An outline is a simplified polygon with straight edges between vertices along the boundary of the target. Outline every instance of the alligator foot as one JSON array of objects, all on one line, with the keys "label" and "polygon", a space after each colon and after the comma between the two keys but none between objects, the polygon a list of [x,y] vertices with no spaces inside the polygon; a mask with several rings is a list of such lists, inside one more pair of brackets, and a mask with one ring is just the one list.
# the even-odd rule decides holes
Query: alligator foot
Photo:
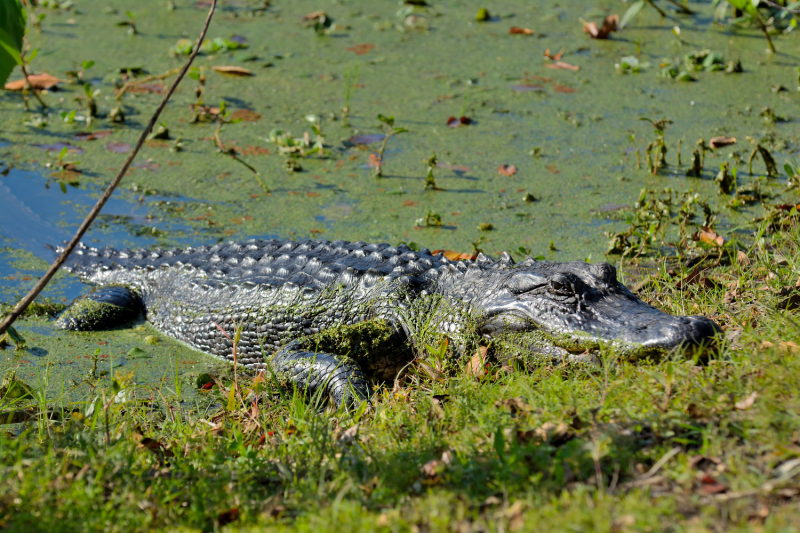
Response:
[{"label": "alligator foot", "polygon": [[141,314],[142,304],[140,297],[135,291],[123,286],[104,286],[76,299],[61,315],[56,322],[57,327],[67,330],[78,331],[88,331],[108,329],[122,325],[135,319]]},{"label": "alligator foot", "polygon": [[301,390],[307,391],[312,398],[318,394],[329,396],[337,407],[341,406],[352,407],[363,401],[369,401],[370,389],[367,379],[358,365],[343,361],[335,355],[301,350],[295,341],[283,348],[274,355],[270,361],[273,371],[284,375]]}]

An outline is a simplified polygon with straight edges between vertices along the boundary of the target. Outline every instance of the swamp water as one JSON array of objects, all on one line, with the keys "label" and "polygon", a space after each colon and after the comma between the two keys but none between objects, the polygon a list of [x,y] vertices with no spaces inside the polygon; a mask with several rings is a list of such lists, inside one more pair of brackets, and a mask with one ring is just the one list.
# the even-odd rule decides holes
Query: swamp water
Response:
[{"label": "swamp water", "polygon": [[[97,246],[172,246],[262,237],[315,238],[417,243],[421,247],[471,252],[475,246],[490,254],[521,248],[551,260],[604,259],[608,232],[624,229],[623,214],[643,189],[695,190],[721,210],[719,232],[745,226],[762,208],[725,209],[730,197],[718,195],[713,179],[723,161],[738,167],[741,186],[764,174],[763,162],[754,163],[754,177],[747,174],[748,136],[766,141],[781,166],[797,150],[798,42],[794,33],[775,38],[778,54],[766,54],[767,43],[759,31],[713,24],[711,2],[693,3],[699,15],[664,18],[647,8],[609,40],[594,40],[582,32],[581,18],[599,23],[606,14],[624,12],[630,4],[608,1],[537,2],[529,1],[438,1],[428,8],[403,6],[394,1],[273,1],[221,0],[208,36],[248,45],[236,50],[209,50],[194,62],[206,78],[202,102],[213,108],[225,104],[241,122],[224,125],[219,139],[259,172],[268,193],[248,168],[216,149],[214,122],[193,122],[197,81],[185,78],[161,118],[171,138],[150,141],[84,242]],[[28,32],[33,47],[41,49],[31,68],[63,78],[87,59],[96,62],[82,77],[97,93],[99,116],[91,126],[69,117],[86,115],[83,85],[65,82],[43,97],[51,108],[39,114],[25,110],[21,93],[0,93],[0,281],[0,300],[11,304],[32,285],[51,257],[46,247],[67,240],[122,163],[171,79],[152,79],[128,90],[118,103],[113,94],[125,70],[158,75],[183,64],[185,56],[169,56],[180,39],[193,38],[205,17],[208,3],[176,0],[171,11],[162,0],[144,0],[134,5],[135,36],[123,25],[130,2],[109,1],[98,4],[77,0],[71,9],[47,10],[41,29]],[[49,373],[49,389],[77,399],[88,386],[83,380],[98,355],[98,372],[133,371],[138,383],[186,381],[214,365],[214,360],[161,337],[147,325],[107,332],[82,334],[57,332],[46,319],[27,318],[16,324],[29,343],[27,351],[0,350],[0,372],[12,371],[32,385]],[[691,84],[659,76],[662,64],[704,48],[742,62],[744,73],[694,72]],[[285,154],[268,138],[275,129],[316,140],[307,117],[317,116],[327,153],[298,158],[302,171],[287,172]],[[651,176],[642,153],[640,170],[630,135],[641,150],[655,138],[652,125],[640,117],[672,119],[665,133],[668,166]],[[697,140],[722,135],[736,137],[739,143],[707,154],[702,178],[684,176]],[[383,130],[379,112],[409,131],[388,139],[382,178],[372,177]],[[64,303],[84,290],[73,276],[61,272],[44,295]],[[616,66],[628,55],[647,65],[639,73],[621,74]],[[439,162],[433,173],[439,190],[424,190],[428,159],[435,153]],[[64,142],[69,144],[61,162],[75,162],[80,173],[55,171]],[[211,69],[216,66],[246,68],[253,76],[225,75]],[[765,183],[765,191],[778,194],[786,187],[785,176]],[[421,227],[417,222],[429,214],[441,217],[441,227]],[[303,18],[322,8],[327,13],[328,26]],[[449,128],[448,117],[469,117],[471,124]],[[543,55],[563,50],[561,70]],[[112,122],[107,114],[119,105],[126,122]],[[493,18],[479,24],[474,15],[486,6]],[[532,35],[509,35],[511,26],[531,29]],[[88,131],[110,132],[91,140],[76,134]],[[683,168],[677,169],[677,141],[681,140]],[[349,91],[349,117],[341,113]]]}]

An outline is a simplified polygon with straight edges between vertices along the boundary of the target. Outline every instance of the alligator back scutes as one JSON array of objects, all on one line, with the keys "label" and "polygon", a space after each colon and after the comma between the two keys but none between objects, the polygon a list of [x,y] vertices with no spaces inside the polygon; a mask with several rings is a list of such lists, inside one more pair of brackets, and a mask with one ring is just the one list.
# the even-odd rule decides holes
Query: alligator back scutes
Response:
[{"label": "alligator back scutes", "polygon": [[468,261],[452,262],[441,254],[432,255],[428,249],[413,251],[403,243],[395,247],[386,243],[370,244],[359,242],[317,240],[300,241],[262,240],[254,239],[243,243],[229,242],[215,245],[166,250],[92,248],[81,245],[68,260],[64,267],[90,281],[106,284],[130,280],[130,275],[140,271],[151,272],[160,270],[177,271],[203,278],[277,286],[291,283],[301,287],[320,288],[337,281],[350,285],[357,281],[364,282],[389,277],[409,276],[420,281],[437,279],[441,269],[466,271],[473,269],[493,268],[500,264],[484,257],[473,263]]}]

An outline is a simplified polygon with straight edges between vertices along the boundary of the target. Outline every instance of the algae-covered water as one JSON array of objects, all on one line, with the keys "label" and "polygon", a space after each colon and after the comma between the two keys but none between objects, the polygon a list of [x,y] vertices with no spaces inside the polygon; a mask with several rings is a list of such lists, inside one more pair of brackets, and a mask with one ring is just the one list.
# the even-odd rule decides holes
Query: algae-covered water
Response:
[{"label": "algae-covered water", "polygon": [[[476,246],[491,254],[520,249],[555,260],[603,259],[608,240],[603,233],[622,229],[620,210],[634,202],[642,188],[694,189],[722,210],[719,230],[741,226],[762,210],[760,206],[735,211],[724,208],[730,198],[718,195],[713,179],[723,161],[738,167],[740,185],[765,173],[761,160],[747,173],[748,135],[768,146],[781,166],[797,149],[798,38],[796,32],[774,37],[779,53],[771,55],[759,30],[714,23],[711,2],[689,2],[699,14],[662,16],[645,8],[625,30],[598,41],[583,33],[581,20],[600,22],[606,14],[625,12],[629,3],[609,1],[434,1],[430,7],[414,7],[392,0],[308,1],[221,0],[208,36],[246,44],[247,48],[204,53],[196,61],[206,79],[202,103],[217,108],[223,100],[240,122],[223,126],[220,139],[260,173],[268,194],[250,170],[214,146],[215,123],[192,121],[198,81],[185,79],[161,118],[172,139],[150,141],[85,241],[90,245],[145,246],[185,245],[255,237],[317,238],[416,243],[421,247],[469,252]],[[0,203],[0,300],[9,302],[32,285],[50,257],[46,247],[69,238],[120,165],[161,98],[165,80],[153,79],[116,101],[115,86],[123,82],[120,72],[135,70],[139,79],[181,66],[186,56],[169,54],[179,40],[195,38],[206,15],[209,2],[146,0],[136,2],[76,0],[69,9],[39,9],[47,17],[27,37],[39,52],[31,68],[65,79],[85,61],[96,62],[82,77],[96,93],[98,117],[91,126],[69,117],[86,115],[83,83],[64,82],[42,96],[51,108],[42,112],[32,98],[28,112],[18,91],[0,93]],[[210,365],[210,359],[165,339],[156,347],[142,345],[152,330],[122,330],[97,334],[57,334],[45,319],[24,319],[17,324],[28,340],[29,352],[2,351],[2,369],[18,368],[18,375],[33,380],[45,360],[58,364],[58,374],[78,382],[96,349],[151,380],[190,360]],[[696,72],[692,83],[660,77],[661,65],[703,48],[721,54],[725,61],[742,61],[743,73]],[[299,158],[300,172],[287,172],[286,158],[268,136],[275,129],[316,140],[307,116],[318,116],[326,153]],[[642,150],[656,135],[644,118],[673,120],[665,135],[668,167],[655,176],[637,165],[634,144]],[[707,154],[703,178],[684,177],[696,140],[725,135],[739,143]],[[394,116],[395,126],[409,130],[388,140],[382,178],[372,176],[383,127],[376,115]],[[62,302],[83,290],[71,275],[60,274],[45,295]],[[616,66],[628,55],[647,65],[640,73],[621,74]],[[435,153],[439,163],[433,172],[438,190],[424,190],[429,158]],[[223,75],[211,69],[216,66],[246,67],[253,76]],[[137,346],[154,356],[135,363],[121,356]],[[80,173],[56,171],[64,142],[69,150],[60,162],[74,162]],[[440,215],[442,227],[418,226],[428,213]],[[786,185],[786,176],[770,181],[766,189],[779,194]],[[328,22],[315,30],[311,14],[323,9]],[[544,52],[548,49],[571,68],[557,69]],[[125,113],[125,123],[113,122],[108,115],[117,106]],[[471,124],[451,128],[448,118],[469,116]],[[493,16],[479,23],[474,17],[482,6]],[[89,131],[110,132],[91,140],[75,134]],[[508,34],[512,26],[531,30],[531,34]],[[678,141],[682,144],[683,168],[677,169]],[[132,14],[137,33],[118,23],[130,20]],[[342,117],[349,85],[349,117]],[[516,173],[498,171],[502,165],[514,165]]]}]

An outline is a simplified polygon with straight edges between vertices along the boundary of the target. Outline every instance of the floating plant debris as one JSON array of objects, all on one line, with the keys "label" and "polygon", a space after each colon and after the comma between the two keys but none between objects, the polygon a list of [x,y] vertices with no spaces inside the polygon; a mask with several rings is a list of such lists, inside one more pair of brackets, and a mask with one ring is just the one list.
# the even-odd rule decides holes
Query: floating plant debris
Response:
[{"label": "floating plant debris", "polygon": [[[40,90],[50,89],[64,81],[49,74],[44,72],[39,74],[32,74],[28,76],[28,80],[32,88]],[[12,81],[5,84],[5,89],[12,91],[21,91],[27,86],[24,77],[23,79]]]},{"label": "floating plant debris", "polygon": [[348,139],[348,142],[355,145],[368,145],[373,143],[380,142],[385,138],[385,134],[365,134],[353,136]]},{"label": "floating plant debris", "polygon": [[515,165],[504,164],[497,169],[500,174],[506,176],[510,177],[516,175],[517,169]]},{"label": "floating plant debris", "polygon": [[79,154],[84,152],[84,150],[78,147],[65,142],[58,142],[50,144],[37,144],[33,145],[50,152],[61,152],[65,147],[69,153],[75,153]]},{"label": "floating plant debris", "polygon": [[114,153],[118,153],[122,154],[129,153],[131,149],[131,144],[115,141],[109,141],[105,146],[106,150]]},{"label": "floating plant debris", "polygon": [[101,131],[89,132],[79,132],[74,135],[74,139],[82,141],[87,141],[94,140],[106,137],[112,134],[112,130],[99,130]]},{"label": "floating plant debris", "polygon": [[511,89],[516,92],[544,92],[545,90],[542,85],[534,84],[518,84],[513,86],[512,84]]}]

